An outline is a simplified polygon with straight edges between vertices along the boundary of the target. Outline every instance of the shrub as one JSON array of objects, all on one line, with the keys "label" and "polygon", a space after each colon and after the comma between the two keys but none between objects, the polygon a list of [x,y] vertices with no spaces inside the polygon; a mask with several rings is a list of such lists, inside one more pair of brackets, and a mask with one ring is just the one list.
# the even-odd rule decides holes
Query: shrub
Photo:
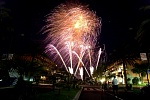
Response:
[{"label": "shrub", "polygon": [[132,79],[132,83],[136,85],[138,84],[139,80],[139,78],[137,77],[135,77]]}]

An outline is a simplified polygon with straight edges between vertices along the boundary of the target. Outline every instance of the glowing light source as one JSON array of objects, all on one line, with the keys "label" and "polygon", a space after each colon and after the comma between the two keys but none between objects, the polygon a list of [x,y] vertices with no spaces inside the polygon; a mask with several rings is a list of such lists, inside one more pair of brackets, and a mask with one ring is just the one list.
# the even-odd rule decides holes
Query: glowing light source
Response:
[{"label": "glowing light source", "polygon": [[79,67],[80,74],[81,76],[82,81],[83,79],[83,67],[81,67],[80,69]]},{"label": "glowing light source", "polygon": [[73,68],[69,67],[69,71],[72,75],[73,73]]},{"label": "glowing light source", "polygon": [[45,76],[41,76],[42,81],[43,80],[46,80],[46,77]]},{"label": "glowing light source", "polygon": [[91,75],[92,75],[94,71],[94,67],[92,65],[90,68]]}]

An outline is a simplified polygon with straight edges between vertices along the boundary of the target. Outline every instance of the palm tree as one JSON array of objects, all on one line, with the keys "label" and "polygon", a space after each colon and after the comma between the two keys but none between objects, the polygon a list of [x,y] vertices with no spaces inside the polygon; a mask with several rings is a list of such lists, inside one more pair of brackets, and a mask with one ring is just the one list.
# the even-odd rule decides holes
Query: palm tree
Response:
[{"label": "palm tree", "polygon": [[26,54],[27,55],[23,54],[25,55],[15,55],[12,61],[11,68],[17,69],[20,75],[23,76],[25,75],[29,77],[30,80],[30,77],[38,75],[47,75],[51,74],[51,72],[54,66],[55,67],[56,67],[54,63],[49,59],[45,57],[42,55],[36,55],[38,56],[34,57],[34,61],[32,55],[28,54],[30,55]]},{"label": "palm tree", "polygon": [[[148,69],[149,67],[150,69],[149,54],[150,50],[150,46],[146,44],[150,42],[149,36],[150,30],[150,12],[149,14],[150,10],[150,5],[146,5],[148,6],[144,6],[139,9],[139,10],[141,14],[142,15],[138,18],[141,19],[140,23],[139,24],[138,31],[137,29],[137,34],[135,39],[138,41],[140,49],[140,52],[146,52],[147,56]],[[149,84],[149,79],[148,82]],[[147,76],[148,78],[148,75]]]},{"label": "palm tree", "polygon": [[126,72],[129,64],[130,65],[134,65],[134,64],[138,58],[137,53],[138,52],[135,52],[137,48],[137,46],[136,48],[134,44],[133,46],[130,42],[126,42],[119,47],[117,48],[119,49],[113,50],[115,51],[110,54],[112,55],[109,55],[109,61],[110,65],[114,64],[114,63],[118,64],[122,64],[123,66],[124,81],[125,83],[126,88],[128,87],[127,80],[127,72]]},{"label": "palm tree", "polygon": [[140,63],[136,63],[134,64],[134,68],[132,70],[133,73],[136,73],[141,74],[142,80],[143,83],[143,78],[146,74],[147,76],[147,80],[149,84],[148,74],[147,69],[148,71],[149,66],[148,68],[148,63],[144,63],[146,62],[142,63],[144,62]]},{"label": "palm tree", "polygon": [[11,10],[3,7],[4,6],[0,6],[0,42],[1,48],[0,46],[2,53],[6,52],[4,53],[10,53],[11,51],[12,42],[14,34],[13,36],[13,34],[14,30],[12,21]]},{"label": "palm tree", "polygon": [[143,6],[145,7],[141,7],[139,10],[141,14],[142,15],[138,15],[140,16],[139,21],[140,19],[140,23],[138,23],[139,25],[137,32],[136,38],[134,38],[138,41],[140,48],[141,51],[149,52],[150,46],[146,44],[150,42],[149,36],[150,30],[150,12],[149,14],[150,10],[150,6]]},{"label": "palm tree", "polygon": [[94,77],[98,78],[96,79],[102,78],[102,77],[105,67],[104,65],[100,65],[102,66],[98,66],[97,68],[98,69],[94,71],[93,76]]}]

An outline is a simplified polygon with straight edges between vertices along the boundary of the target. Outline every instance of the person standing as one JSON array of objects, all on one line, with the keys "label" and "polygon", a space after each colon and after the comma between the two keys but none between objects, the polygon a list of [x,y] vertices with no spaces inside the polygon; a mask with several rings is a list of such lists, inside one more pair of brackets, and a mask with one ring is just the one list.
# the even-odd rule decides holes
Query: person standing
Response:
[{"label": "person standing", "polygon": [[116,77],[115,75],[112,81],[113,93],[116,94],[118,93],[118,79],[117,81]]}]

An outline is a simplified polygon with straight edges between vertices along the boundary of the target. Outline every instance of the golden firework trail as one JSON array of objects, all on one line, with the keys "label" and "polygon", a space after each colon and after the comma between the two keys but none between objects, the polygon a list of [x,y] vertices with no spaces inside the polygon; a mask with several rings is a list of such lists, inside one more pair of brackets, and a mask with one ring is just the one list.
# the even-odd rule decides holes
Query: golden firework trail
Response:
[{"label": "golden firework trail", "polygon": [[47,38],[45,39],[47,43],[48,44],[46,48],[47,53],[50,53],[51,56],[52,54],[55,60],[56,60],[60,59],[59,58],[56,52],[53,50],[51,45],[55,46],[61,55],[64,60],[64,61],[66,64],[66,66],[73,68],[79,63],[79,60],[77,56],[72,53],[72,51],[76,52],[79,56],[80,57],[82,55],[83,62],[85,66],[89,65],[89,62],[90,61],[86,61],[83,59],[89,59],[89,52],[91,57],[92,57],[90,63],[93,62],[93,65],[91,63],[90,65],[95,66],[95,65],[97,58],[95,58],[95,55],[99,52],[93,49],[96,49],[97,39],[100,34],[101,24],[101,20],[100,18],[96,16],[96,13],[90,10],[87,5],[83,5],[75,3],[63,3],[65,4],[61,4],[54,9],[51,13],[47,15],[46,19],[46,23],[47,23],[44,27],[44,33],[47,34]]}]

